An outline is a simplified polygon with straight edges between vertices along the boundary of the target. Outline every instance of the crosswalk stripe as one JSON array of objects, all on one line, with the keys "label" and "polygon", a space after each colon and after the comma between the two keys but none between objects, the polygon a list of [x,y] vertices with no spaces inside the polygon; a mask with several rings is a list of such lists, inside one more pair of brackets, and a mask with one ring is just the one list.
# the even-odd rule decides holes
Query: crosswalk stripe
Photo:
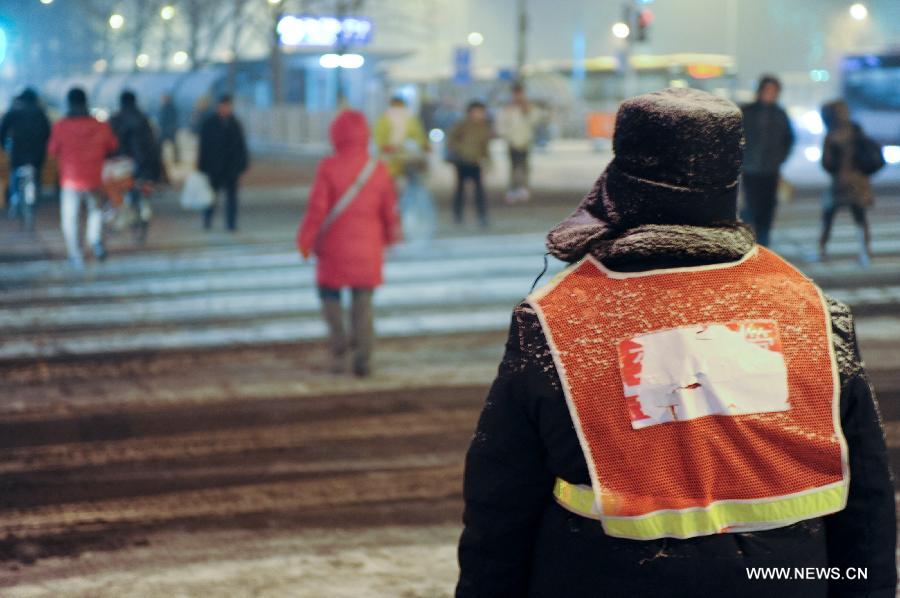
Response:
[{"label": "crosswalk stripe", "polygon": [[[116,258],[81,277],[71,275],[58,261],[46,260],[4,264],[0,271],[0,360],[131,351],[200,348],[222,345],[297,342],[324,337],[325,329],[319,318],[313,264],[301,262],[292,247],[283,243],[248,243],[180,251],[160,251]],[[386,283],[375,295],[378,334],[394,336],[506,329],[512,307],[527,294],[542,265],[543,234],[514,234],[440,239],[426,246],[403,246],[393,249],[385,266]],[[774,248],[797,263],[833,296],[856,307],[868,308],[865,319],[874,320],[896,308],[900,317],[900,262],[884,256],[870,269],[862,269],[852,261],[857,247],[847,229],[835,235],[831,263],[805,263],[803,245],[796,240],[810,237],[800,226],[781,230],[782,243]],[[900,231],[881,222],[875,225],[884,234],[875,247],[885,253],[900,251]],[[551,258],[545,281],[565,265]]]}]

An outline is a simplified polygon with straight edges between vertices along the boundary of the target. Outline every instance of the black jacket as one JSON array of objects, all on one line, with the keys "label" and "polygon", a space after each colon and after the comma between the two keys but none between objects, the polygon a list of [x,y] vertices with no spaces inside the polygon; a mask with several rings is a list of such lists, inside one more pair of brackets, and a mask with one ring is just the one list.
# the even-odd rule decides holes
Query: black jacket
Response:
[{"label": "black jacket", "polygon": [[116,155],[122,155],[127,156],[135,162],[135,178],[140,180],[157,181],[162,179],[162,163],[160,146],[149,120],[146,115],[136,108],[125,108],[111,117],[109,124],[117,138],[119,145]]},{"label": "black jacket", "polygon": [[236,181],[249,165],[249,158],[243,130],[238,120],[234,117],[223,118],[214,112],[204,120],[200,130],[200,142],[198,162],[198,169],[209,177],[212,187],[217,189]]},{"label": "black jacket", "polygon": [[744,118],[745,149],[743,167],[744,172],[748,174],[776,174],[789,156],[795,140],[794,133],[788,116],[784,109],[775,104],[769,105],[758,102],[741,106]]},{"label": "black jacket", "polygon": [[[719,534],[684,540],[635,541],[606,536],[599,522],[571,514],[556,504],[551,493],[556,476],[576,484],[591,484],[588,471],[544,334],[533,310],[524,302],[514,311],[505,354],[482,414],[466,459],[464,531],[459,544],[460,577],[456,593],[459,598],[531,596],[625,597],[752,596],[852,596],[893,597],[896,578],[894,559],[896,526],[893,488],[877,405],[859,357],[849,308],[829,299],[841,388],[841,422],[849,447],[851,477],[848,507],[839,513],[764,532]],[[752,236],[740,226],[720,229],[677,226],[648,226],[635,229],[608,243],[599,257],[613,269],[631,271],[732,261],[753,247]],[[827,583],[823,581],[768,582],[748,580],[745,567],[868,567],[868,581]]]},{"label": "black jacket", "polygon": [[176,136],[178,128],[178,114],[174,102],[171,101],[160,106],[159,119],[160,137],[165,140],[174,140]]},{"label": "black jacket", "polygon": [[44,162],[50,133],[50,123],[42,108],[35,102],[16,100],[13,106],[6,114],[0,122],[0,144],[5,151],[9,153],[10,161],[10,167],[14,169],[24,165],[34,165],[39,171]]}]

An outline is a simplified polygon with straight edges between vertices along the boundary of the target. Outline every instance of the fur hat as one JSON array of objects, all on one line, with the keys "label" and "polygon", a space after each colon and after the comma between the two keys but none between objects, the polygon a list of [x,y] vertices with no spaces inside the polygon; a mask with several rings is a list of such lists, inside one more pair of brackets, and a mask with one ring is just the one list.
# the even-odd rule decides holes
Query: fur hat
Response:
[{"label": "fur hat", "polygon": [[609,239],[626,230],[645,225],[682,225],[705,226],[734,225],[737,221],[737,201],[738,179],[743,158],[742,117],[740,109],[731,102],[705,92],[683,88],[674,88],[635,97],[623,103],[618,111],[613,139],[614,158],[572,216],[552,230],[546,242],[552,254],[570,261],[588,252],[592,240]]}]

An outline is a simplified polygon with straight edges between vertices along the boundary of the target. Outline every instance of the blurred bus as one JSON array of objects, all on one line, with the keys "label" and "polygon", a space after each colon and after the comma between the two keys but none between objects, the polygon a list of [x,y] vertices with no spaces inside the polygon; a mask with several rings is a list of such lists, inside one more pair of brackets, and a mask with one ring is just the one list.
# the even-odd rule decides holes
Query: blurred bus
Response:
[{"label": "blurred bus", "polygon": [[[854,120],[860,123],[866,132],[885,146],[900,147],[900,49],[892,53],[848,56],[844,58],[841,65],[842,87],[843,95],[850,107]],[[892,156],[890,162],[900,162],[900,155]],[[899,147],[895,152],[900,153]]]},{"label": "blurred bus", "polygon": [[564,75],[571,80],[579,98],[589,109],[600,110],[615,109],[622,100],[628,97],[671,87],[691,87],[732,99],[737,87],[735,62],[732,56],[716,54],[679,54],[646,55],[636,54],[627,58],[630,71],[624,68],[625,56],[603,56],[577,61],[542,61],[535,65],[534,71],[554,71]]}]

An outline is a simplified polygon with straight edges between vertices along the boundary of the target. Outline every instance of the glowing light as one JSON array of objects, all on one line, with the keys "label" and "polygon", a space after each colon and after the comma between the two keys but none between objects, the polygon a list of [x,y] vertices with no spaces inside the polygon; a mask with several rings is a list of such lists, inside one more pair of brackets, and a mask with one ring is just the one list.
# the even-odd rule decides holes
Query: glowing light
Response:
[{"label": "glowing light", "polygon": [[160,17],[164,20],[168,21],[173,19],[175,15],[175,7],[171,5],[166,5],[161,8],[160,13]]},{"label": "glowing light", "polygon": [[484,36],[479,32],[470,32],[467,37],[467,41],[470,45],[475,46],[480,46],[484,41]]},{"label": "glowing light", "polygon": [[125,23],[125,19],[121,14],[115,13],[110,16],[108,22],[111,29],[117,30],[121,29]]},{"label": "glowing light", "polygon": [[340,65],[342,68],[351,69],[355,69],[360,68],[365,64],[365,59],[362,55],[358,54],[351,53],[342,55]]},{"label": "glowing light", "polygon": [[365,64],[365,59],[362,55],[353,53],[341,54],[328,53],[321,56],[319,62],[323,68],[332,69],[337,68],[356,69],[361,67]]},{"label": "glowing light", "polygon": [[892,145],[887,145],[882,148],[883,157],[888,164],[900,164],[900,146]]},{"label": "glowing light", "polygon": [[810,71],[810,80],[817,82],[826,82],[830,80],[830,74],[828,70],[822,69],[814,69]]},{"label": "glowing light", "polygon": [[42,4],[47,5],[52,4],[54,0],[40,0]]},{"label": "glowing light", "polygon": [[692,78],[699,79],[707,79],[724,76],[725,70],[723,66],[708,64],[689,64],[687,67],[687,72]]},{"label": "glowing light", "polygon": [[286,15],[279,20],[276,30],[283,44],[287,46],[319,46],[332,47],[340,43],[348,45],[362,45],[367,44],[371,41],[373,30],[373,25],[370,19],[354,17],[341,18]]},{"label": "glowing light", "polygon": [[612,32],[615,37],[620,39],[624,39],[628,37],[630,33],[630,28],[626,23],[622,22],[616,22],[612,27]]},{"label": "glowing light", "polygon": [[821,115],[818,111],[813,110],[805,113],[800,117],[800,123],[808,132],[814,135],[821,135],[824,131],[824,124]]},{"label": "glowing light", "polygon": [[7,48],[7,37],[5,31],[0,27],[0,63],[2,63],[5,59]]},{"label": "glowing light", "polygon": [[804,155],[807,160],[811,162],[819,162],[822,157],[822,151],[820,147],[814,146],[809,146],[804,149]]},{"label": "glowing light", "polygon": [[141,53],[135,58],[135,63],[138,68],[144,68],[149,65],[150,59],[147,54]]},{"label": "glowing light", "polygon": [[178,51],[174,53],[172,59],[173,63],[177,65],[184,65],[188,60],[189,56],[187,52],[183,51]]},{"label": "glowing light", "polygon": [[860,3],[854,3],[849,9],[849,13],[852,18],[860,21],[866,19],[868,15],[868,9],[864,4]]},{"label": "glowing light", "polygon": [[436,128],[429,130],[429,139],[434,143],[439,143],[443,141],[445,137],[445,134],[443,130]]},{"label": "glowing light", "polygon": [[321,56],[319,60],[320,66],[327,69],[332,69],[340,67],[340,55],[332,53],[328,53]]},{"label": "glowing light", "polygon": [[106,71],[108,67],[108,62],[104,59],[99,59],[93,63],[93,70],[98,73],[102,73]]},{"label": "glowing light", "polygon": [[276,6],[280,4],[282,0],[268,0],[268,3],[273,6]]}]

